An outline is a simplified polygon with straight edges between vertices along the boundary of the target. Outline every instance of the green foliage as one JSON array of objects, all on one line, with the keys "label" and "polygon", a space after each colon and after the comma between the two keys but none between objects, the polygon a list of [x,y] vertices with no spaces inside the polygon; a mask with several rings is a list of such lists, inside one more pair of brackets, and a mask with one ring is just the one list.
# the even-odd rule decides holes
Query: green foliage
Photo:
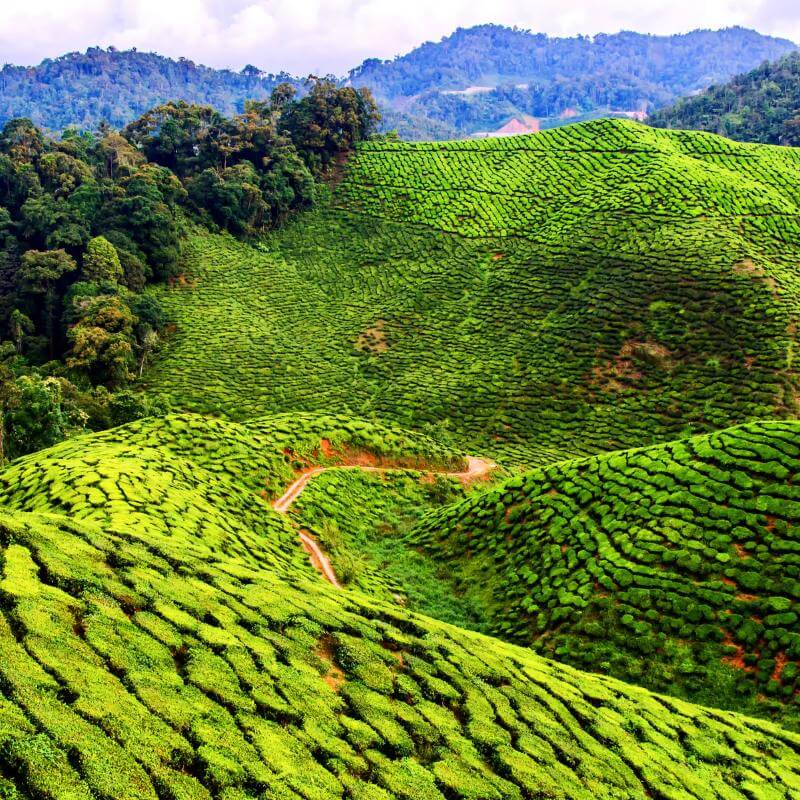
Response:
[{"label": "green foliage", "polygon": [[45,328],[50,347],[50,356],[54,354],[55,321],[58,297],[56,291],[56,283],[65,275],[76,270],[75,260],[62,249],[49,251],[28,250],[23,255],[17,276],[23,291],[33,295],[41,295]]},{"label": "green foliage", "polygon": [[477,630],[482,630],[481,610],[463,599],[455,592],[453,571],[410,547],[404,539],[425,512],[442,506],[464,495],[464,490],[455,479],[409,470],[378,473],[363,472],[357,469],[344,468],[330,470],[318,476],[306,487],[293,506],[293,518],[300,527],[311,532],[329,557],[338,579],[349,587],[356,587],[412,610],[452,624]]},{"label": "green foliage", "polygon": [[379,100],[388,129],[397,127],[405,138],[423,140],[431,138],[444,139],[498,128],[512,118],[529,114],[542,120],[543,127],[577,120],[584,114],[650,110],[692,93],[792,51],[796,45],[786,40],[762,36],[754,31],[731,27],[720,31],[698,30],[683,35],[657,36],[628,32],[559,38],[496,25],[482,25],[458,30],[438,42],[427,42],[408,53],[387,61],[371,58],[348,74],[353,86],[368,86]]},{"label": "green foliage", "polygon": [[529,467],[562,457],[668,440],[749,420],[796,414],[797,378],[792,368],[798,289],[797,185],[789,178],[798,167],[797,154],[788,150],[738,145],[709,135],[655,131],[629,122],[601,121],[507,140],[416,144],[382,141],[360,145],[330,203],[300,217],[254,247],[227,237],[194,236],[186,245],[191,280],[159,295],[178,330],[146,376],[150,390],[176,407],[241,419],[267,412],[347,410],[419,429],[444,426],[463,448]]},{"label": "green foliage", "polygon": [[282,417],[241,426],[187,415],[144,422],[71,441],[18,461],[0,474],[0,773],[0,791],[35,798],[264,798],[517,798],[547,796],[625,800],[652,796],[744,799],[774,791],[790,798],[800,776],[799,738],[766,722],[701,708],[555,664],[526,650],[405,611],[355,590],[337,591],[317,578],[301,552],[290,524],[251,489],[280,477],[285,448],[347,440],[343,430],[352,429],[351,447],[368,439],[409,458],[432,443],[354,420]]},{"label": "green foliage", "polygon": [[62,394],[60,382],[53,378],[42,378],[36,375],[20,376],[8,390],[8,396],[5,400],[3,414],[3,456],[10,459],[53,445],[65,437],[68,426],[68,421],[62,405]]},{"label": "green foliage", "polygon": [[288,132],[296,148],[310,164],[326,168],[337,154],[349,152],[359,141],[368,139],[381,119],[369,88],[338,87],[332,80],[311,77],[308,94],[298,101],[287,106],[281,115],[281,124]]},{"label": "green foliage", "polygon": [[134,363],[133,342],[134,327],[136,319],[127,303],[119,295],[99,295],[84,302],[79,321],[68,330],[68,338],[72,346],[66,362],[69,368],[84,371],[91,376],[93,383],[115,384],[124,383],[132,377],[132,368]]},{"label": "green foliage", "polygon": [[[448,139],[467,132],[497,127],[515,115],[532,114],[560,124],[562,112],[607,113],[609,109],[633,110],[662,105],[793,50],[793,43],[736,27],[717,31],[699,30],[677,36],[652,36],[626,32],[560,39],[493,24],[458,30],[438,43],[427,42],[409,53],[389,61],[372,58],[350,71],[348,85],[369,88],[380,100],[387,129],[397,128],[405,139]],[[264,74],[250,64],[239,72],[210,69],[184,58],[173,60],[151,53],[94,48],[43,61],[36,67],[5,65],[0,72],[3,118],[28,117],[43,128],[58,131],[74,126],[81,131],[123,126],[154,107],[179,97],[191,105],[208,106],[225,115],[237,114],[251,102],[286,101],[288,88],[304,90],[303,80],[284,74]],[[470,94],[457,93],[475,86],[491,89]]]},{"label": "green foliage", "polygon": [[761,422],[668,444],[559,463],[517,476],[486,493],[427,516],[409,536],[409,543],[422,546],[456,577],[456,588],[484,610],[491,631],[583,669],[596,670],[696,701],[775,717],[795,727],[800,723],[796,664],[800,656],[800,556],[800,494],[791,479],[800,468],[799,422]]},{"label": "green foliage", "polygon": [[[369,133],[375,112],[367,93],[325,85],[310,96],[314,101],[309,114],[303,102],[295,102],[289,84],[277,85],[268,102],[248,102],[244,112],[229,119],[207,106],[172,101],[152,109],[126,127],[122,136],[103,125],[96,135],[67,132],[60,140],[46,136],[28,119],[10,120],[0,133],[0,328],[9,331],[16,354],[12,374],[39,369],[85,386],[120,388],[140,376],[161,343],[160,335],[168,320],[153,294],[137,296],[150,280],[184,281],[181,234],[199,219],[241,234],[253,235],[283,222],[293,212],[309,207],[318,194],[312,172],[334,158],[339,164],[353,146]],[[115,417],[105,402],[102,413],[88,412],[91,421]],[[306,137],[302,152],[295,148],[285,128],[299,141]],[[320,136],[312,142],[303,125],[313,125]]]},{"label": "green foliage", "polygon": [[123,271],[117,251],[111,243],[101,235],[89,240],[84,256],[82,270],[85,279],[89,281],[119,283],[123,277]]},{"label": "green foliage", "polygon": [[684,128],[710,131],[736,140],[796,146],[800,145],[800,54],[795,52],[771,63],[764,63],[752,71],[736,76],[727,83],[712,86],[705,91],[657,112],[648,119],[648,123],[658,128]]},{"label": "green foliage", "polygon": [[267,100],[276,85],[288,80],[298,81],[285,74],[264,75],[250,66],[238,73],[208,68],[183,58],[174,60],[152,53],[92,47],[84,53],[71,53],[55,59],[48,59],[33,70],[37,78],[32,82],[30,67],[7,65],[2,69],[3,95],[7,117],[31,117],[38,125],[51,130],[61,130],[72,125],[82,130],[93,130],[102,124],[121,127],[156,105],[179,96],[189,102],[212,105],[223,113],[232,114],[240,111],[246,99]]}]

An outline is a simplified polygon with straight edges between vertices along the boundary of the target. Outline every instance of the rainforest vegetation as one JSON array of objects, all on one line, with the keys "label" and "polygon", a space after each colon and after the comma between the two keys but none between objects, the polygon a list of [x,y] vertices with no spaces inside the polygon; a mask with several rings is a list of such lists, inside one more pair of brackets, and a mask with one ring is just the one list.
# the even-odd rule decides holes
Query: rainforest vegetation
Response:
[{"label": "rainforest vegetation", "polygon": [[[437,42],[428,42],[390,60],[369,58],[340,79],[331,77],[339,86],[367,87],[379,101],[386,130],[397,129],[404,139],[457,139],[474,131],[495,129],[512,117],[527,114],[545,119],[547,124],[563,124],[562,113],[581,116],[617,110],[652,110],[795,50],[794,43],[738,27],[714,31],[700,30],[673,36],[644,35],[628,31],[593,36],[553,37],[498,25],[481,25],[459,29]],[[53,133],[69,127],[94,131],[102,122],[119,129],[157,105],[176,100],[211,106],[228,117],[244,112],[246,101],[267,102],[277,85],[288,82],[301,92],[305,91],[304,80],[285,74],[266,74],[251,64],[238,72],[212,69],[183,58],[174,60],[152,53],[95,48],[82,53],[72,52],[32,67],[7,65],[0,70],[0,124],[16,117],[28,118]],[[477,94],[463,92],[476,85],[482,89]]]},{"label": "rainforest vegetation", "polygon": [[319,179],[357,142],[369,136],[378,119],[370,94],[315,80],[301,100],[289,84],[278,85],[268,100],[248,103],[244,113],[228,118],[209,107],[177,102],[157,106],[118,132],[103,125],[96,132],[50,137],[25,118],[8,121],[0,133],[0,327],[2,331],[2,455],[12,458],[53,443],[71,431],[119,424],[162,407],[128,391],[132,379],[142,373],[168,331],[169,320],[151,285],[180,279],[186,267],[181,258],[182,238],[197,225],[248,236],[282,224],[292,212],[312,206],[320,190]]},{"label": "rainforest vegetation", "polygon": [[794,52],[775,62],[766,63],[751,71],[737,76],[729,82],[713,86],[698,95],[684,99],[651,115],[647,122],[656,127],[706,130],[737,140],[795,146],[800,145],[800,54]]}]

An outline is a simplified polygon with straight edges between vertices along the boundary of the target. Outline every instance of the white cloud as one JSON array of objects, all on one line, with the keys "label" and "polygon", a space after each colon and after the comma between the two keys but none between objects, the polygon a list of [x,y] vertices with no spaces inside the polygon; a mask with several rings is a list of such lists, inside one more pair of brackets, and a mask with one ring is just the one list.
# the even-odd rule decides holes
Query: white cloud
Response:
[{"label": "white cloud", "polygon": [[796,0],[641,0],[635,4],[627,0],[522,0],[404,0],[24,0],[12,4],[7,1],[0,22],[0,52],[8,62],[27,64],[97,44],[153,50],[173,57],[184,56],[211,66],[241,68],[246,62],[271,71],[342,73],[368,57],[391,58],[427,40],[437,40],[454,29],[490,21],[558,35],[590,34],[625,29],[656,33],[674,33],[701,27],[715,28],[738,24],[800,41],[800,6]]}]

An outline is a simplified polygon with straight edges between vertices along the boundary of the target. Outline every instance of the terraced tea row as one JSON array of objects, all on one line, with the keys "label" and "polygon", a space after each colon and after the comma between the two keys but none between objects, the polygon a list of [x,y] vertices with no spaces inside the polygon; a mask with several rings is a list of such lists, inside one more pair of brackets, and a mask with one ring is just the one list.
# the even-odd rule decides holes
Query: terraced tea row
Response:
[{"label": "terraced tea row", "polygon": [[[192,496],[221,498],[227,505],[205,509],[219,531],[212,547],[203,525],[175,524],[162,531],[169,507],[184,510],[185,482],[181,466],[166,474],[163,498],[140,507],[157,536],[114,518],[119,499],[74,501],[60,513],[57,499],[34,514],[23,511],[45,495],[36,473],[62,470],[63,493],[81,487],[79,471],[64,470],[64,445],[20,462],[2,474],[5,508],[0,514],[0,794],[34,800],[115,800],[279,798],[389,800],[561,797],[566,798],[800,798],[800,737],[762,721],[696,706],[551,662],[526,650],[415,615],[354,590],[336,591],[310,571],[264,501],[256,496],[245,506],[244,487],[264,482],[265,476],[213,474],[205,446],[213,440],[232,464],[261,450],[274,454],[294,434],[284,420],[261,422],[262,430],[277,429],[282,435],[249,438],[245,427],[184,417],[130,426],[75,442],[73,457],[95,471],[109,461],[112,442],[149,489],[171,462],[194,464]],[[265,523],[239,548],[255,507],[262,507]],[[400,445],[397,435],[354,424],[362,435]],[[312,449],[323,450],[333,433],[323,432]]]},{"label": "terraced tea row", "polygon": [[603,121],[507,140],[417,144],[367,143],[359,149],[329,207],[310,213],[256,248],[221,237],[197,237],[192,243],[193,281],[165,294],[178,331],[149,377],[151,390],[183,408],[238,418],[279,411],[344,411],[450,436],[464,449],[531,466],[573,456],[674,439],[750,420],[796,414],[797,376],[793,360],[798,312],[800,155],[785,149],[736,144],[705,134],[657,131],[621,121]]},{"label": "terraced tea row", "polygon": [[800,725],[800,628],[798,613],[800,606],[800,422],[763,422],[664,445],[565,462],[519,475],[482,494],[428,515],[411,535],[412,542],[423,546],[451,570],[469,600],[486,610],[492,631],[578,667],[600,671],[709,704],[774,715],[793,725]]}]

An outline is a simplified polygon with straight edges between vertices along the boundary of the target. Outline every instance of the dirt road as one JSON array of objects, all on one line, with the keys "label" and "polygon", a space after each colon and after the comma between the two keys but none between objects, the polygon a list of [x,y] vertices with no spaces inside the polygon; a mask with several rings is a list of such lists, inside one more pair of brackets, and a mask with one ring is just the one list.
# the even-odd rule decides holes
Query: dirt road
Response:
[{"label": "dirt road", "polygon": [[[284,493],[272,503],[272,507],[280,513],[287,514],[295,501],[313,478],[330,469],[358,469],[368,472],[383,472],[396,471],[408,467],[386,466],[382,467],[347,464],[317,467],[307,470],[288,486]],[[300,539],[303,547],[309,555],[313,566],[336,588],[342,588],[327,556],[308,531],[300,530]],[[430,470],[419,470],[427,474],[442,475],[454,478],[466,483],[479,479],[489,474],[497,465],[492,461],[472,456],[467,456],[467,470],[453,472]]]}]

